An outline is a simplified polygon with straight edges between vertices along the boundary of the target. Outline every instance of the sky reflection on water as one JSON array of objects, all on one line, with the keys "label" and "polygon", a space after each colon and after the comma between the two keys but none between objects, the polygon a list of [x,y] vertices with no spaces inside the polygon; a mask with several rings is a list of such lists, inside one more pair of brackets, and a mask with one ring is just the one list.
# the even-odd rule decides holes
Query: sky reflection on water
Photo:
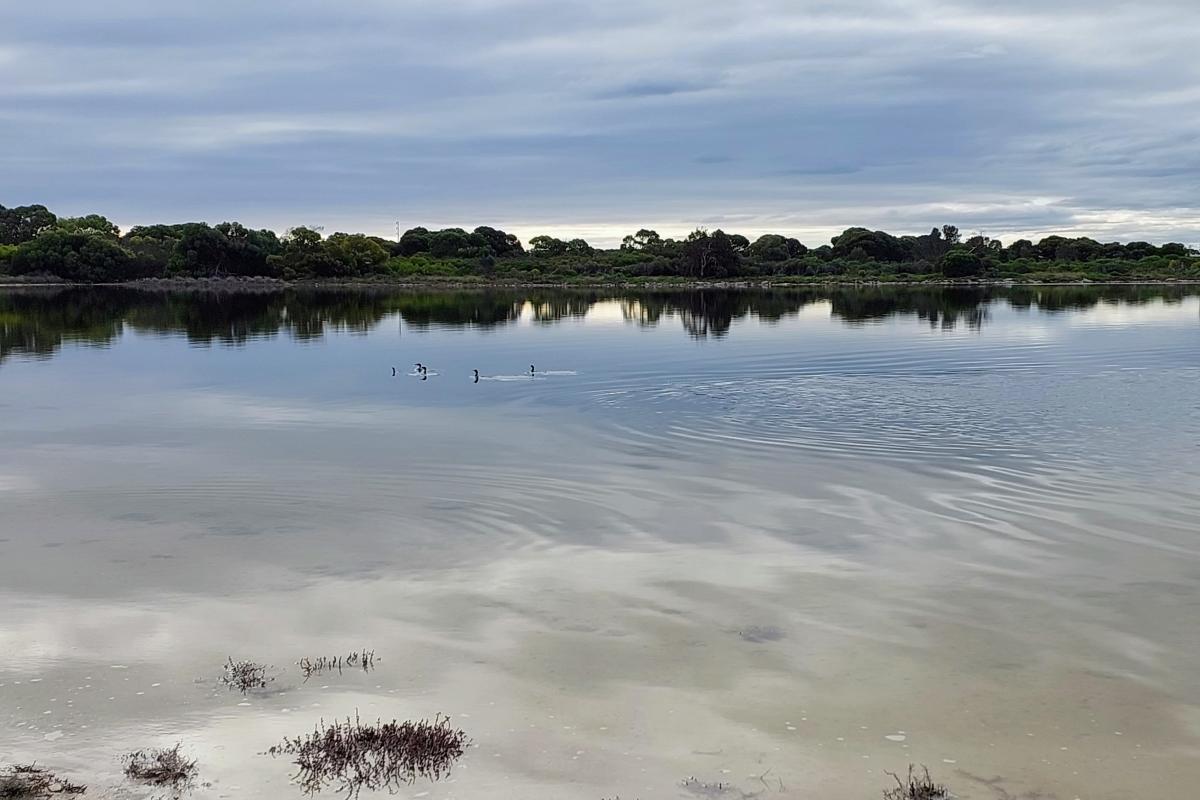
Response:
[{"label": "sky reflection on water", "polygon": [[[447,782],[412,787],[433,797],[690,797],[678,781],[690,775],[758,792],[765,769],[785,784],[781,797],[871,798],[887,784],[882,771],[925,762],[964,798],[1185,796],[1200,778],[1200,467],[1199,463],[1200,295],[1188,288],[1072,288],[959,292],[837,291],[631,295],[537,293],[170,295],[85,290],[0,292],[0,652],[0,761],[37,759],[116,797],[139,796],[119,781],[121,751],[182,740],[202,762],[202,797],[295,797],[287,766],[256,754],[330,715],[418,717],[448,712],[478,743]],[[302,683],[294,660],[367,646],[380,654],[379,670]],[[280,671],[272,691],[244,700],[214,684],[226,656],[262,659]],[[418,360],[440,373],[426,381],[402,374]],[[471,369],[514,380],[472,383]]]}]

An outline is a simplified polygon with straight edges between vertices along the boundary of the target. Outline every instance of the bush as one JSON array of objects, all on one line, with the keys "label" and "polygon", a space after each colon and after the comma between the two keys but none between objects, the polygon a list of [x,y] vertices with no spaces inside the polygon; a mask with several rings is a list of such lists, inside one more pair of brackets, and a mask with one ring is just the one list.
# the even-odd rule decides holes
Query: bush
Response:
[{"label": "bush", "polygon": [[943,785],[935,783],[930,776],[928,769],[923,767],[921,773],[916,772],[914,766],[910,764],[906,778],[890,772],[886,773],[895,780],[897,786],[884,792],[884,800],[944,800],[951,796],[949,790]]},{"label": "bush", "polygon": [[126,776],[134,780],[158,786],[169,786],[180,788],[190,783],[196,772],[196,761],[188,759],[181,754],[181,743],[172,748],[137,751],[126,755],[124,759]]},{"label": "bush", "polygon": [[264,689],[275,679],[267,675],[267,665],[247,660],[235,661],[230,657],[225,665],[223,674],[219,679],[222,684],[233,690],[240,691],[243,696],[255,689]]},{"label": "bush", "polygon": [[450,726],[448,717],[437,716],[432,720],[363,724],[358,718],[319,724],[312,733],[286,740],[268,751],[272,757],[291,756],[298,770],[294,780],[311,796],[330,786],[348,797],[356,797],[363,788],[369,791],[387,790],[391,794],[423,777],[435,781],[447,775],[453,765],[463,754],[470,741],[465,733]]},{"label": "bush", "polygon": [[385,262],[384,267],[387,273],[401,277],[416,276],[452,276],[459,273],[455,262],[444,259],[440,259],[418,254],[406,257],[394,257]]},{"label": "bush", "polygon": [[12,798],[12,800],[37,800],[64,795],[84,794],[87,787],[70,782],[50,771],[31,765],[14,765],[0,770],[0,798]]},{"label": "bush", "polygon": [[978,256],[971,252],[964,250],[953,250],[943,257],[941,263],[941,269],[944,276],[948,278],[956,278],[973,277],[979,275],[983,269],[983,263]]},{"label": "bush", "polygon": [[49,273],[65,280],[85,282],[104,282],[121,281],[141,277],[136,271],[134,261],[130,253],[108,237],[92,232],[78,232],[50,230],[19,246],[11,261],[10,271],[14,274]]},{"label": "bush", "polygon": [[17,245],[8,245],[0,244],[0,274],[8,274],[11,267],[11,262],[18,249]]}]

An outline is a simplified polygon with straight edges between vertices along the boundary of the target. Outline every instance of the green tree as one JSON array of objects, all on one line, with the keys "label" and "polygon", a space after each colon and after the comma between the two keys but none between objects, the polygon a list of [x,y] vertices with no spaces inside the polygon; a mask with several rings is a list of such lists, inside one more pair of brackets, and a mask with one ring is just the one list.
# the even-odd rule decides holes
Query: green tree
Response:
[{"label": "green tree", "polygon": [[546,235],[540,235],[533,237],[529,240],[530,250],[534,255],[543,256],[559,256],[568,253],[568,243],[562,240]]},{"label": "green tree", "polygon": [[276,234],[269,230],[251,230],[237,222],[225,222],[214,226],[214,230],[226,237],[227,245],[225,268],[231,274],[246,276],[259,276],[270,275],[275,272],[269,263],[270,257],[281,252],[282,246]]},{"label": "green tree", "polygon": [[898,239],[882,231],[872,231],[859,227],[848,229],[832,240],[834,258],[849,258],[853,260],[872,260],[884,262],[896,262],[905,260],[907,251],[903,243]]},{"label": "green tree", "polygon": [[474,234],[483,238],[490,253],[495,256],[500,257],[520,255],[524,250],[519,239],[515,235],[487,226],[481,226],[474,229]]},{"label": "green tree", "polygon": [[641,250],[654,249],[660,247],[663,243],[661,236],[655,231],[647,229],[640,229],[637,233],[625,236],[622,241],[621,250]]},{"label": "green tree", "polygon": [[721,230],[715,231],[711,234],[702,229],[698,229],[688,236],[683,246],[682,267],[683,274],[699,279],[720,278],[736,274],[738,263],[738,256],[730,237]]},{"label": "green tree", "polygon": [[91,232],[114,237],[120,237],[119,227],[103,216],[98,214],[91,214],[86,216],[59,218],[54,226],[62,230],[76,232]]},{"label": "green tree", "polygon": [[[942,230],[934,227],[928,235],[920,236],[910,236],[902,237],[901,241],[913,260],[932,263],[937,262],[953,246],[943,236]],[[957,235],[957,229],[954,229],[955,235]]]},{"label": "green tree", "polygon": [[58,218],[43,205],[34,205],[6,208],[0,204],[0,244],[21,244],[31,240],[39,234],[53,227]]},{"label": "green tree", "polygon": [[148,275],[156,274],[161,275],[167,272],[170,259],[180,238],[182,238],[186,225],[161,225],[134,226],[121,238],[121,243],[133,256],[138,265],[138,272]]},{"label": "green tree", "polygon": [[398,244],[398,254],[404,256],[411,256],[421,252],[430,252],[432,235],[425,227],[417,227],[408,230],[402,235]]},{"label": "green tree", "polygon": [[1010,244],[1007,250],[1008,255],[1010,259],[1036,259],[1039,253],[1038,249],[1029,239],[1019,239]]},{"label": "green tree", "polygon": [[349,273],[362,275],[381,271],[389,256],[387,250],[371,238],[360,234],[333,233],[326,241],[326,248],[329,256],[347,266]]},{"label": "green tree", "polygon": [[169,269],[174,273],[194,277],[219,276],[233,273],[231,269],[235,257],[234,248],[225,234],[204,223],[192,223],[184,226],[181,237],[177,241],[168,263]]},{"label": "green tree", "polygon": [[10,264],[18,249],[18,245],[10,245],[0,244],[0,274],[7,274],[10,270]]},{"label": "green tree", "polygon": [[950,278],[974,277],[980,274],[983,268],[983,263],[977,254],[966,249],[957,248],[947,253],[942,259],[940,266],[944,276]]},{"label": "green tree", "polygon": [[487,241],[482,235],[474,233],[470,234],[460,228],[448,228],[437,232],[432,235],[430,242],[430,253],[436,257],[443,258],[479,258],[489,251]]},{"label": "green tree", "polygon": [[327,277],[347,277],[350,273],[350,267],[332,256],[326,249],[321,233],[314,229],[302,226],[288,230],[284,238],[280,263],[285,271],[284,275]]},{"label": "green tree", "polygon": [[972,252],[981,257],[989,255],[999,255],[1003,250],[1003,244],[999,241],[983,235],[975,235],[966,240],[964,246]]},{"label": "green tree", "polygon": [[300,226],[289,229],[285,235],[283,242],[286,251],[312,253],[319,250],[323,240],[320,232],[308,227]]},{"label": "green tree", "polygon": [[749,245],[748,251],[750,256],[756,260],[768,262],[777,262],[799,257],[807,253],[807,248],[796,239],[774,234],[765,234]]},{"label": "green tree", "polygon": [[[1070,251],[1071,239],[1057,235],[1045,237],[1036,244],[1039,257],[1045,260],[1056,260],[1060,254],[1067,256],[1074,255]],[[1066,260],[1074,260],[1069,258]]]},{"label": "green tree", "polygon": [[68,281],[91,282],[110,282],[127,280],[141,276],[135,273],[131,254],[110,238],[87,232],[49,230],[21,244],[11,260],[11,273],[16,274],[48,273]]}]

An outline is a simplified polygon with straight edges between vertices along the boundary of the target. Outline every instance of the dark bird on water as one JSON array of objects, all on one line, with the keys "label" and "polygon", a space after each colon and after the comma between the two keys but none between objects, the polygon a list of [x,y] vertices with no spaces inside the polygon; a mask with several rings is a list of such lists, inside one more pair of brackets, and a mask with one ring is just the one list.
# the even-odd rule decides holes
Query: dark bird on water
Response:
[{"label": "dark bird on water", "polygon": [[392,376],[396,376],[397,375],[397,371],[395,367],[393,365],[392,370]]},{"label": "dark bird on water", "polygon": [[531,364],[530,367],[530,371],[531,375],[535,374],[536,370],[535,371],[535,366]]},{"label": "dark bird on water", "polygon": [[478,369],[473,369],[474,375],[474,383],[478,383],[480,379],[480,377]]}]

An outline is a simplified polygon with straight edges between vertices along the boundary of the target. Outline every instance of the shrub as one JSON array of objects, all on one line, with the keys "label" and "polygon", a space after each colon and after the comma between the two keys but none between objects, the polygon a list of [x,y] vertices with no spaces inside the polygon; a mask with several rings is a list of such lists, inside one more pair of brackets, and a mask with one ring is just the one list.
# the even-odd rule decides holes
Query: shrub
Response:
[{"label": "shrub", "polygon": [[949,791],[944,785],[936,784],[931,778],[927,768],[922,767],[922,774],[918,775],[910,763],[906,779],[892,772],[887,772],[896,782],[898,786],[885,791],[883,795],[884,800],[944,800],[950,797]]},{"label": "shrub", "polygon": [[31,765],[15,765],[0,770],[0,798],[7,800],[41,800],[61,795],[83,794],[86,790],[86,786],[78,785],[59,777],[52,772]]},{"label": "shrub", "polygon": [[338,791],[349,797],[356,797],[362,789],[396,791],[403,785],[411,785],[419,776],[435,781],[448,774],[454,762],[462,756],[469,741],[465,733],[450,726],[448,718],[439,715],[433,720],[364,724],[357,718],[327,725],[322,721],[311,734],[296,737],[271,748],[268,753],[274,757],[292,755],[298,770],[293,779],[307,792],[313,795],[328,786],[336,786]]},{"label": "shrub", "polygon": [[126,280],[135,277],[132,255],[109,237],[94,232],[50,230],[19,246],[12,258],[10,270],[14,274],[49,273],[66,280],[85,282],[105,282]]},{"label": "shrub", "polygon": [[124,757],[126,776],[134,780],[158,786],[168,786],[179,788],[189,783],[196,774],[196,761],[185,758],[181,752],[181,744],[176,744],[173,748],[135,751]]},{"label": "shrub", "polygon": [[267,669],[266,665],[250,661],[240,661],[236,662],[230,657],[225,666],[220,682],[228,687],[239,691],[244,695],[253,689],[263,689],[275,679],[267,677],[266,673]]}]

